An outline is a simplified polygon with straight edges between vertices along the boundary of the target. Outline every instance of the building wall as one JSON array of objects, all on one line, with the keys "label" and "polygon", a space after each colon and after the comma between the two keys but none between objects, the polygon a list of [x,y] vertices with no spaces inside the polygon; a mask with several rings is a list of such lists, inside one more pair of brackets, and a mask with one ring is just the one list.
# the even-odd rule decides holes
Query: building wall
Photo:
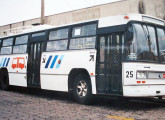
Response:
[{"label": "building wall", "polygon": [[[141,8],[144,14],[146,14],[157,17],[163,19],[165,19],[165,0],[122,0],[122,1],[106,4],[96,6],[82,9],[78,10],[72,11],[67,12],[53,15],[45,17],[45,24],[53,25],[56,26],[73,23],[75,22],[79,22],[87,20],[95,19],[103,17],[116,15],[120,14],[133,13],[139,13]],[[37,19],[33,19],[20,22],[7,25],[3,26],[0,26],[0,36],[2,36],[6,35],[10,32],[18,33],[22,31],[18,30],[8,30],[11,29],[16,28],[24,26],[29,26],[32,24],[36,23],[40,23],[40,18],[35,18]],[[141,2],[143,2],[142,7],[138,4]]]}]

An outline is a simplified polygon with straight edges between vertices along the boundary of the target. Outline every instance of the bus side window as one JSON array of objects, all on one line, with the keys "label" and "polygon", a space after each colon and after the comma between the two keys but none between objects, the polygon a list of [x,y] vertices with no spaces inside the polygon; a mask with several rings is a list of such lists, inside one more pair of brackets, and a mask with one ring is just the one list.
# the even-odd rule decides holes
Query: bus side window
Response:
[{"label": "bus side window", "polygon": [[2,45],[1,50],[1,54],[11,54],[12,53],[12,49],[13,41],[14,38],[6,38],[8,39],[4,39]]},{"label": "bus side window", "polygon": [[72,39],[70,40],[70,44],[69,49],[85,49],[94,48],[95,46],[96,37],[88,37],[84,38],[78,38]]},{"label": "bus side window", "polygon": [[28,39],[28,35],[24,35],[22,36],[16,37],[15,42],[15,44],[13,48],[13,53],[15,54],[26,53],[27,51],[27,45]]},{"label": "bus side window", "polygon": [[47,43],[46,51],[54,51],[67,50],[68,40],[68,38],[69,28],[63,28],[61,29],[53,30],[49,32],[49,41]]}]

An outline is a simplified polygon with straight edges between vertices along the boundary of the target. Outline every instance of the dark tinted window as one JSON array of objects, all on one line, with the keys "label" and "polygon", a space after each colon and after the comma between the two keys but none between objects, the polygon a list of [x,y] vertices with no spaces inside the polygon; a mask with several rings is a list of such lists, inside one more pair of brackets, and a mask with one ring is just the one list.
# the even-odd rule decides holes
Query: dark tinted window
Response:
[{"label": "dark tinted window", "polygon": [[161,29],[162,28],[157,28],[158,41],[159,47],[160,58],[161,62],[165,62],[165,30]]},{"label": "dark tinted window", "polygon": [[2,40],[0,40],[0,45],[2,42]]},{"label": "dark tinted window", "polygon": [[45,35],[45,32],[39,32],[41,33],[36,33],[32,34],[32,37],[36,37]]}]

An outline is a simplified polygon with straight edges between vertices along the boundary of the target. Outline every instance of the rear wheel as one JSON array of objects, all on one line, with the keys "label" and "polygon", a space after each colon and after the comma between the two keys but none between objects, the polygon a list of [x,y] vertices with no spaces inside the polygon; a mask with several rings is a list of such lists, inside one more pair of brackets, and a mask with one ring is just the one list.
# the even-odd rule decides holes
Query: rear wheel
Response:
[{"label": "rear wheel", "polygon": [[9,81],[8,72],[6,70],[2,70],[0,76],[0,89],[4,90],[8,90],[9,86]]},{"label": "rear wheel", "polygon": [[74,81],[73,86],[73,95],[76,101],[77,102],[81,104],[89,104],[91,102],[92,94],[90,79],[87,75],[83,74],[78,74],[80,75],[77,75]]}]

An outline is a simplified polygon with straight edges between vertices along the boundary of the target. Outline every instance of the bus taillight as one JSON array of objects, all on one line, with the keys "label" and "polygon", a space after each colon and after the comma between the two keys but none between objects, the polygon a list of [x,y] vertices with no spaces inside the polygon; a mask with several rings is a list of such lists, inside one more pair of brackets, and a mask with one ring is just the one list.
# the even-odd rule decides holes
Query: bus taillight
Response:
[{"label": "bus taillight", "polygon": [[129,19],[129,16],[124,16],[124,19]]}]

